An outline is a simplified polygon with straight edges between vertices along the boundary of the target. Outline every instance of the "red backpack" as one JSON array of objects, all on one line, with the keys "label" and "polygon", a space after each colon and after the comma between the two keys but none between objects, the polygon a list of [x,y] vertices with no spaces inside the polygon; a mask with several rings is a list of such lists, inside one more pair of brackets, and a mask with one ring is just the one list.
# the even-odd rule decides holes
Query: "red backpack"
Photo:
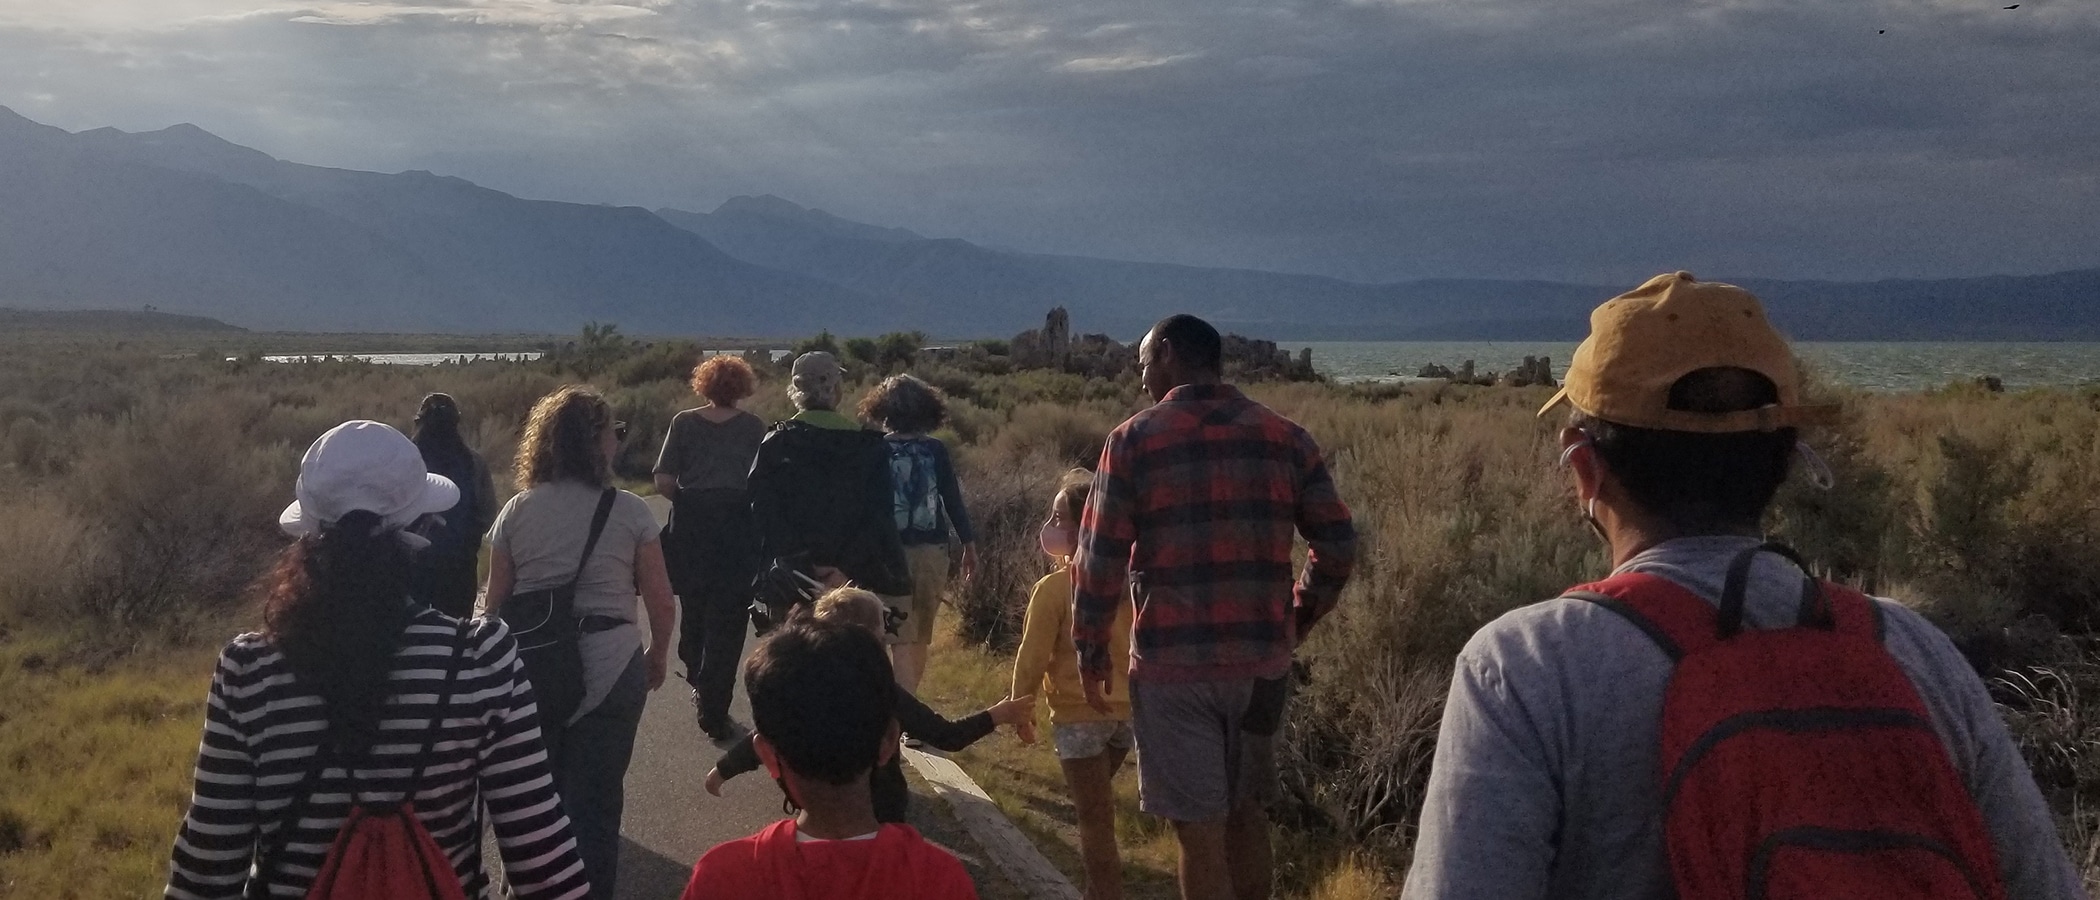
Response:
[{"label": "red backpack", "polygon": [[1765,630],[1743,628],[1744,595],[1751,562],[1759,552],[1777,552],[1800,564],[1792,550],[1768,543],[1737,555],[1728,570],[1719,607],[1661,577],[1631,572],[1569,591],[1626,618],[1652,638],[1675,663],[1662,706],[1660,752],[1665,842],[1678,896],[1684,900],[1830,898],[2003,900],[2004,893],[1988,831],[1909,678],[1883,646],[1879,604],[1855,590],[1805,577],[1794,627]]},{"label": "red backpack", "polygon": [[[413,775],[401,799],[390,803],[366,803],[351,786],[353,805],[305,897],[309,900],[466,900],[464,888],[455,868],[415,813],[415,798],[422,786],[465,651],[468,620],[462,619],[454,639],[455,648]],[[314,791],[309,786],[303,792],[277,830],[280,849]],[[316,761],[301,785],[316,782],[334,756],[332,738],[316,750]],[[248,897],[267,896],[268,855],[264,854],[249,885]]]}]

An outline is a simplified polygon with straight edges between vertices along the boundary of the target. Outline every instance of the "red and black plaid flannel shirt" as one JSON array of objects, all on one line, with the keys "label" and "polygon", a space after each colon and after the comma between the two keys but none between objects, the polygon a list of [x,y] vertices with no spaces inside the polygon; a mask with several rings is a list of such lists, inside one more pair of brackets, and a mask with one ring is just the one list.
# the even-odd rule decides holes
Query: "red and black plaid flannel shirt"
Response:
[{"label": "red and black plaid flannel shirt", "polygon": [[[1110,669],[1109,633],[1128,578],[1136,604],[1130,662],[1132,677],[1183,681],[1275,676],[1288,669],[1292,651],[1306,629],[1332,608],[1354,565],[1355,530],[1313,439],[1304,429],[1227,385],[1183,385],[1118,427],[1107,439],[1082,519],[1074,568],[1076,589],[1072,633],[1085,677],[1104,678]],[[1293,586],[1294,530],[1309,544],[1307,571]]]}]

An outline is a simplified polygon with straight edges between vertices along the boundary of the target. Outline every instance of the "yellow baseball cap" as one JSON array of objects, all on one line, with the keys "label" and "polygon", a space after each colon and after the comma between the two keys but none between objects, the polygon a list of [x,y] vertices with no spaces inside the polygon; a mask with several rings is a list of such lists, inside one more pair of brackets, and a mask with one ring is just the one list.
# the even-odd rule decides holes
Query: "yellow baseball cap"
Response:
[{"label": "yellow baseball cap", "polygon": [[[1565,403],[1591,416],[1631,427],[1683,432],[1716,433],[1767,431],[1833,421],[1837,407],[1803,405],[1795,360],[1786,340],[1771,326],[1758,299],[1740,286],[1698,281],[1690,272],[1657,275],[1636,289],[1605,302],[1591,314],[1591,332],[1574,353],[1560,392],[1539,411],[1541,417]],[[1691,372],[1716,367],[1744,368],[1766,376],[1777,387],[1778,403],[1760,408],[1718,414],[1669,408],[1671,386]]]}]

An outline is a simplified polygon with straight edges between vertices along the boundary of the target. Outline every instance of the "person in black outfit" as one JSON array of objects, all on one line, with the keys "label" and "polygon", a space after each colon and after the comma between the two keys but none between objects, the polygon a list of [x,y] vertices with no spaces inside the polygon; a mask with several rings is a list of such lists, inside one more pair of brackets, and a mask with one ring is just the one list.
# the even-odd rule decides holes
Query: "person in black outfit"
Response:
[{"label": "person in black outfit", "polygon": [[692,373],[691,388],[707,403],[678,413],[672,420],[653,473],[657,492],[672,502],[672,515],[662,537],[671,582],[682,608],[678,653],[691,686],[699,728],[718,745],[736,739],[748,730],[731,717],[730,710],[759,562],[759,546],[752,524],[747,480],[759,445],[767,430],[764,421],[736,405],[754,392],[755,374],[745,360],[721,354],[702,361]]},{"label": "person in black outfit", "polygon": [[[959,752],[1003,725],[1012,725],[1025,743],[1034,743],[1034,697],[1007,698],[989,708],[959,720],[950,720],[935,712],[899,685],[895,691],[895,717],[902,733],[945,752]],[[865,590],[842,588],[829,591],[814,603],[813,618],[864,627],[879,638],[884,635],[884,605],[877,596]],[[905,823],[910,792],[901,767],[900,755],[893,755],[871,773],[871,785],[877,820],[886,823]],[[748,735],[732,746],[708,773],[704,785],[708,793],[719,796],[722,784],[729,778],[760,768],[760,761]]]},{"label": "person in black outfit", "polygon": [[761,560],[770,567],[780,563],[806,571],[831,587],[849,584],[889,596],[909,595],[913,584],[895,519],[889,455],[883,436],[837,411],[844,372],[831,354],[819,351],[804,354],[795,361],[789,395],[800,412],[773,427],[760,444],[749,479],[753,519],[761,539]]},{"label": "person in black outfit", "polygon": [[471,617],[479,587],[478,561],[481,544],[499,509],[492,477],[482,458],[468,447],[459,433],[460,411],[454,398],[442,392],[424,396],[416,416],[413,439],[429,471],[450,479],[459,489],[459,501],[450,509],[417,530],[431,544],[414,555],[409,595],[451,617]]}]

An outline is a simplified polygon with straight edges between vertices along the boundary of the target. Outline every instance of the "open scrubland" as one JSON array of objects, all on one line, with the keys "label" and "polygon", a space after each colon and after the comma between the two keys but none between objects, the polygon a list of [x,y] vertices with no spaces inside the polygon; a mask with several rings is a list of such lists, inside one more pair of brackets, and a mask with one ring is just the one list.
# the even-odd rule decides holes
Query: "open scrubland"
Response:
[{"label": "open scrubland", "polygon": [[[564,382],[597,384],[634,428],[619,471],[640,486],[671,414],[692,402],[682,383],[700,345],[662,341],[644,346],[599,329],[535,362],[396,367],[338,361],[280,364],[162,339],[71,338],[0,344],[0,697],[0,780],[31,789],[0,792],[0,895],[108,897],[153,894],[182,803],[214,645],[257,621],[248,587],[283,540],[274,527],[305,445],[332,424],[359,416],[406,425],[422,392],[445,389],[461,400],[467,438],[503,472],[531,401]],[[1314,674],[1288,724],[1283,877],[1293,897],[1386,896],[1405,865],[1451,659],[1471,631],[1498,614],[1604,572],[1604,553],[1575,516],[1564,478],[1552,468],[1554,424],[1531,417],[1545,393],[1535,389],[1259,383],[1250,392],[1309,427],[1321,442],[1364,536],[1359,571],[1338,612],[1303,649]],[[2100,392],[2074,389],[2008,394],[1953,388],[1915,396],[1838,394],[1849,410],[1843,426],[1811,438],[1838,475],[1834,491],[1790,484],[1769,527],[1836,578],[1915,603],[1956,637],[1991,684],[2061,819],[2062,836],[2090,877],[2100,874],[2100,664],[2094,646],[2100,580]],[[1034,534],[1059,473],[1093,458],[1105,433],[1140,404],[1136,381],[1013,368],[992,346],[935,359],[900,339],[843,344],[858,381],[908,367],[950,393],[950,426],[980,537],[980,579],[959,592],[926,692],[952,709],[998,694],[1027,588],[1045,569]],[[1077,866],[1052,754],[998,736],[961,759],[1062,864]],[[1161,891],[1172,839],[1129,807],[1120,818],[1138,897]],[[785,415],[784,377],[770,371],[751,407],[769,419]]]}]

